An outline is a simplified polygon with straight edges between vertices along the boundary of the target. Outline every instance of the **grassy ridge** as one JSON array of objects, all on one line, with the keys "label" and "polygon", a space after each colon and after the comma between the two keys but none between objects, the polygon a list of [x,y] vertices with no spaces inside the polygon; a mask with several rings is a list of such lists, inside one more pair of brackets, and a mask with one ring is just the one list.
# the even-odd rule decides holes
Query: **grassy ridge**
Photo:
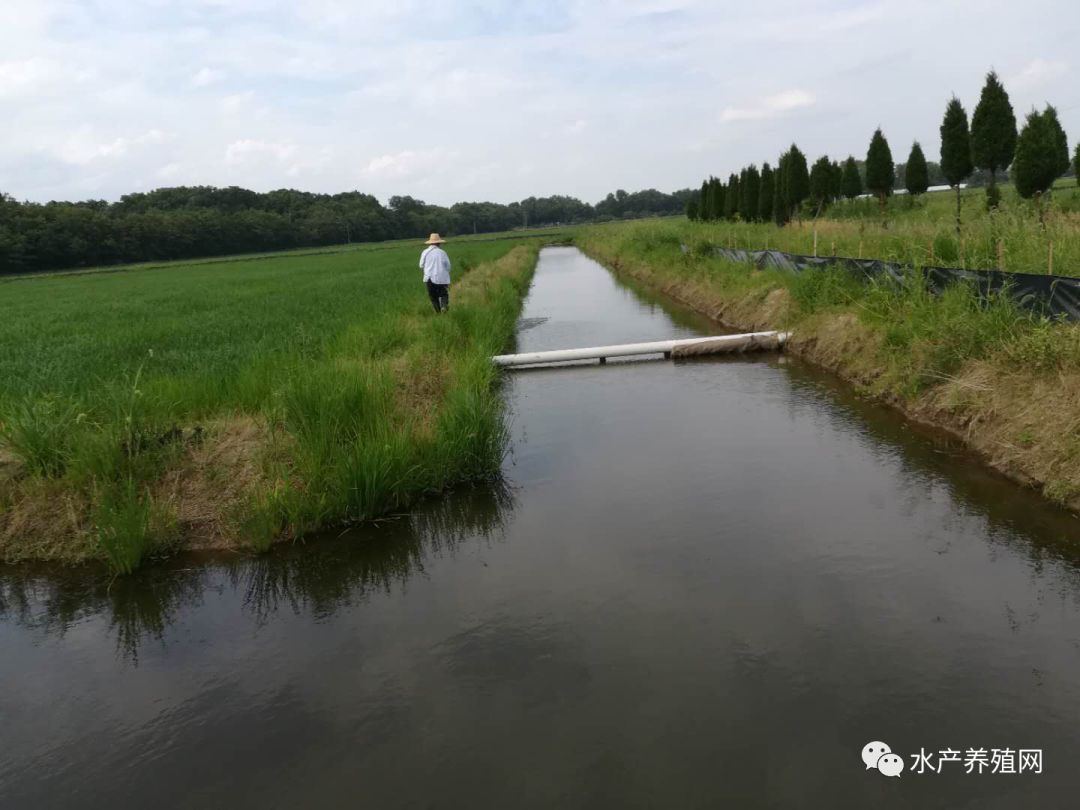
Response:
[{"label": "grassy ridge", "polygon": [[138,272],[46,278],[6,285],[0,344],[16,348],[0,357],[0,555],[5,559],[47,558],[70,561],[105,556],[117,572],[131,570],[146,556],[176,547],[233,545],[258,548],[333,524],[362,520],[402,507],[424,493],[497,471],[504,446],[500,399],[488,358],[509,340],[536,256],[536,241],[458,243],[451,247],[456,269],[450,316],[434,317],[420,283],[416,246]]},{"label": "grassy ridge", "polygon": [[1002,186],[1002,205],[992,216],[986,209],[984,188],[962,191],[962,231],[958,239],[955,228],[955,193],[951,191],[932,192],[915,199],[905,196],[890,197],[884,221],[877,200],[867,198],[833,204],[818,220],[804,218],[784,226],[730,222],[684,223],[685,242],[704,239],[726,246],[756,250],[770,248],[812,256],[816,230],[818,254],[882,259],[917,266],[932,265],[990,269],[999,267],[999,242],[1003,270],[1042,274],[1049,269],[1050,246],[1053,242],[1053,268],[1054,274],[1080,276],[1080,192],[1074,180],[1061,181],[1049,205],[1045,228],[1040,227],[1034,203],[1020,199],[1012,186]]},{"label": "grassy ridge", "polygon": [[704,251],[681,252],[680,242],[714,234],[718,226],[692,226],[685,222],[586,229],[577,238],[578,245],[596,259],[737,328],[787,328],[795,333],[791,349],[859,384],[868,394],[890,401],[914,417],[954,431],[993,465],[1016,479],[1039,487],[1049,498],[1080,509],[1080,424],[1075,403],[1080,402],[1080,326],[1051,322],[1019,311],[1004,295],[984,305],[962,285],[934,297],[918,284],[902,288],[884,281],[866,284],[841,270],[794,274],[726,262]]}]

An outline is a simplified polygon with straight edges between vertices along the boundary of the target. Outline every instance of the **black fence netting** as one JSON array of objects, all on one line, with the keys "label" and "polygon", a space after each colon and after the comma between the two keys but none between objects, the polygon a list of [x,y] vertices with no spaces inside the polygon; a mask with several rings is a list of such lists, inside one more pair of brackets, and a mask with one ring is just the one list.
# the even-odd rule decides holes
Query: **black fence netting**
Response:
[{"label": "black fence netting", "polygon": [[[990,270],[937,267],[921,267],[921,274],[931,292],[939,293],[948,286],[960,282],[968,283],[982,299],[1004,292],[1020,307],[1044,316],[1080,322],[1080,278],[1051,275],[1041,275]],[[915,271],[908,266],[876,259],[857,259],[845,257],[813,257],[772,250],[751,251],[712,246],[711,253],[733,262],[750,263],[760,269],[770,268],[794,272],[839,267],[867,278],[888,278],[901,285],[907,284]],[[689,250],[683,245],[683,253]]]}]

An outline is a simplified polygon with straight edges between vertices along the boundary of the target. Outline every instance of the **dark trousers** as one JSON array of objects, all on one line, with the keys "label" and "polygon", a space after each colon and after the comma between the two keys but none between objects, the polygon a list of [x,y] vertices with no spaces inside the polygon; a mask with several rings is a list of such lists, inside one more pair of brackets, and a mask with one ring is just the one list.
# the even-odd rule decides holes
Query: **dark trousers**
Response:
[{"label": "dark trousers", "polygon": [[449,284],[437,284],[426,280],[425,284],[427,291],[435,312],[443,312],[448,311],[449,303]]}]

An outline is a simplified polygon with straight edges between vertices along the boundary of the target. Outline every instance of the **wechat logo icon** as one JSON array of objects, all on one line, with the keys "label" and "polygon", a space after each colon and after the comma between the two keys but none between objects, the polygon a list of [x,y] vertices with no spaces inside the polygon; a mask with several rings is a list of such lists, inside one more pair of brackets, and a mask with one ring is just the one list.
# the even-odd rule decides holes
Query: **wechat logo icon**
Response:
[{"label": "wechat logo icon", "polygon": [[893,753],[889,745],[880,741],[874,741],[866,744],[862,750],[862,758],[867,770],[875,769],[887,777],[899,777],[904,768],[904,759],[899,755]]}]

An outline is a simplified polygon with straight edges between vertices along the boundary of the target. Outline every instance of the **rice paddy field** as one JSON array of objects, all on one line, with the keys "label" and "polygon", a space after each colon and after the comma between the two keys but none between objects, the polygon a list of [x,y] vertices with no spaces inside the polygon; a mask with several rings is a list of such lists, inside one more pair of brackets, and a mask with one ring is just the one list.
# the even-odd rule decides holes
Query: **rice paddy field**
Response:
[{"label": "rice paddy field", "polygon": [[0,281],[0,544],[0,560],[105,560],[117,572],[131,571],[147,558],[179,548],[230,547],[258,550],[323,528],[370,519],[403,508],[424,494],[497,472],[505,447],[501,400],[488,358],[510,342],[538,249],[539,239],[489,239],[450,244],[455,276],[449,315],[432,313],[417,268],[418,244],[387,244],[313,255],[289,255]]}]

